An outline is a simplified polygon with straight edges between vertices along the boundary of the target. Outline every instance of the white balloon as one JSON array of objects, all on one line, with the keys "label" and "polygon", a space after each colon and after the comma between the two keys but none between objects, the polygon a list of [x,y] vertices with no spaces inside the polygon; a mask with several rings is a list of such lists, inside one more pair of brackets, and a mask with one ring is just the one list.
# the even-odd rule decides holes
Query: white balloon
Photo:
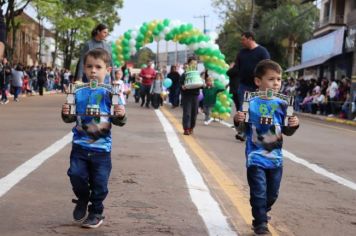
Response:
[{"label": "white balloon", "polygon": [[214,41],[218,38],[218,34],[215,32],[213,31],[208,34],[208,36],[212,39],[210,40]]},{"label": "white balloon", "polygon": [[136,40],[134,39],[130,39],[129,44],[131,47],[136,45]]},{"label": "white balloon", "polygon": [[215,44],[213,44],[211,48],[215,50],[219,50],[219,45]]},{"label": "white balloon", "polygon": [[188,47],[190,50],[196,50],[194,48],[194,44],[189,44]]},{"label": "white balloon", "polygon": [[131,54],[131,55],[135,55],[137,52],[136,48],[131,48],[131,52],[130,50]]},{"label": "white balloon", "polygon": [[163,32],[162,31],[159,35],[160,40],[163,40],[165,37],[165,33]]},{"label": "white balloon", "polygon": [[136,38],[138,33],[136,32],[138,31],[133,30],[131,33],[131,38],[135,39]]},{"label": "white balloon", "polygon": [[165,27],[163,30],[164,33],[167,34],[169,33],[171,29],[169,28],[171,27]]},{"label": "white balloon", "polygon": [[197,50],[199,48],[199,44],[198,43],[195,43],[191,44],[193,48],[193,50]]},{"label": "white balloon", "polygon": [[199,48],[206,48],[207,47],[207,43],[204,41],[203,41],[199,43]]}]

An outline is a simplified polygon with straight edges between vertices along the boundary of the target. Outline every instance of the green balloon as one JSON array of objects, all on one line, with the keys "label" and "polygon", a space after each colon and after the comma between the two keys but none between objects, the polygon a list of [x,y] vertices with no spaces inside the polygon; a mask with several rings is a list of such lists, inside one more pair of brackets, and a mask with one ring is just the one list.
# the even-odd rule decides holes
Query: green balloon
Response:
[{"label": "green balloon", "polygon": [[160,32],[157,28],[153,30],[153,35],[155,36],[159,35]]},{"label": "green balloon", "polygon": [[138,42],[142,42],[144,39],[144,35],[141,33],[139,33],[136,38],[137,43]]},{"label": "green balloon", "polygon": [[122,40],[122,43],[123,47],[127,47],[129,44],[129,40],[125,38],[125,39]]},{"label": "green balloon", "polygon": [[123,54],[128,54],[130,52],[130,48],[127,46],[128,47],[124,47],[122,51],[123,51]]},{"label": "green balloon", "polygon": [[162,31],[165,26],[161,23],[160,22],[157,26],[157,29],[160,31],[158,32]]},{"label": "green balloon", "polygon": [[124,38],[128,39],[128,41],[131,37],[131,35],[129,31],[128,31],[124,33]]},{"label": "green balloon", "polygon": [[127,61],[131,58],[130,54],[124,54],[124,60]]},{"label": "green balloon", "polygon": [[146,25],[142,25],[141,29],[140,27],[140,32],[144,35],[147,31],[148,30],[148,26]]},{"label": "green balloon", "polygon": [[193,29],[193,25],[191,24],[187,24],[186,26],[186,30],[189,31]]},{"label": "green balloon", "polygon": [[163,21],[163,25],[166,26],[168,26],[170,24],[170,20],[168,19],[164,19]]},{"label": "green balloon", "polygon": [[181,25],[179,29],[180,33],[184,33],[187,29],[187,26],[183,24],[184,25]]},{"label": "green balloon", "polygon": [[226,108],[222,106],[219,108],[219,113],[222,114],[226,112]]}]

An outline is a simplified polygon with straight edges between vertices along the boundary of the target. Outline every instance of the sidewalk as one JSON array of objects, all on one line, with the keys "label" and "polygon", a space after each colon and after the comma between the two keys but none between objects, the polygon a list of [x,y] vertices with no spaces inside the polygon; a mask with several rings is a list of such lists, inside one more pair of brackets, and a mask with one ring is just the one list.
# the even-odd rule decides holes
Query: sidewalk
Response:
[{"label": "sidewalk", "polygon": [[309,113],[296,112],[294,113],[301,117],[305,117],[323,121],[336,123],[348,125],[355,126],[356,128],[356,121],[350,120],[342,119],[335,117],[330,117],[322,115],[313,114]]}]

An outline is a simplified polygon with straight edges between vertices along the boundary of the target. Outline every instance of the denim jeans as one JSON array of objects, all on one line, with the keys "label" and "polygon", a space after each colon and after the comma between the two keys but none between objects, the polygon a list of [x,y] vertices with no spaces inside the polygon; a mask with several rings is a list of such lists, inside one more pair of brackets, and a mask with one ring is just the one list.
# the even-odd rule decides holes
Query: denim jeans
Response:
[{"label": "denim jeans", "polygon": [[112,166],[111,159],[111,152],[94,152],[83,149],[78,145],[74,144],[70,156],[70,166],[67,173],[70,179],[74,193],[80,202],[86,202],[90,201],[89,212],[96,214],[102,214],[104,208],[103,203],[108,193],[108,182]]},{"label": "denim jeans", "polygon": [[238,88],[238,95],[237,93],[238,99],[238,105],[236,106],[240,112],[241,110],[242,112],[242,107],[244,100],[244,95],[246,91],[252,92],[256,90],[256,89],[245,85],[241,83]]},{"label": "denim jeans", "polygon": [[18,97],[21,93],[22,87],[15,87],[14,85],[14,99],[17,99]]},{"label": "denim jeans", "polygon": [[210,115],[213,105],[203,105],[203,110],[205,114],[205,116],[204,121],[209,121],[210,119]]},{"label": "denim jeans", "polygon": [[252,214],[254,219],[253,226],[256,226],[262,223],[267,223],[267,214],[278,197],[279,190],[282,177],[283,168],[281,167],[276,168],[272,169],[265,169],[261,167],[257,166],[251,166],[247,168],[247,173],[248,183],[250,187],[250,202],[252,209]]}]

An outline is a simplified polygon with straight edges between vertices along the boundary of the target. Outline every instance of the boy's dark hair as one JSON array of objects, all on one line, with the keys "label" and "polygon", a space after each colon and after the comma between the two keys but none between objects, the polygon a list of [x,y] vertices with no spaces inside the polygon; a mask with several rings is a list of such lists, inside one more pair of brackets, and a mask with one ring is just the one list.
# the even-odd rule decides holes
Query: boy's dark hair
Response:
[{"label": "boy's dark hair", "polygon": [[93,39],[100,31],[101,31],[105,29],[109,29],[108,28],[105,24],[100,23],[92,30],[91,35]]},{"label": "boy's dark hair", "polygon": [[253,32],[249,31],[245,31],[247,32],[244,32],[240,35],[245,37],[248,38],[252,38],[250,39],[255,40],[255,36]]},{"label": "boy's dark hair", "polygon": [[110,64],[111,58],[109,54],[105,49],[100,48],[96,48],[87,52],[84,57],[84,66],[86,63],[86,61],[89,56],[90,56],[96,59],[100,59],[103,60],[106,65],[106,66],[110,66]]},{"label": "boy's dark hair", "polygon": [[256,66],[254,73],[256,77],[261,79],[265,74],[268,69],[271,70],[272,70],[278,73],[282,73],[282,69],[280,65],[276,62],[272,60],[268,59],[266,59],[261,61],[260,61]]}]

